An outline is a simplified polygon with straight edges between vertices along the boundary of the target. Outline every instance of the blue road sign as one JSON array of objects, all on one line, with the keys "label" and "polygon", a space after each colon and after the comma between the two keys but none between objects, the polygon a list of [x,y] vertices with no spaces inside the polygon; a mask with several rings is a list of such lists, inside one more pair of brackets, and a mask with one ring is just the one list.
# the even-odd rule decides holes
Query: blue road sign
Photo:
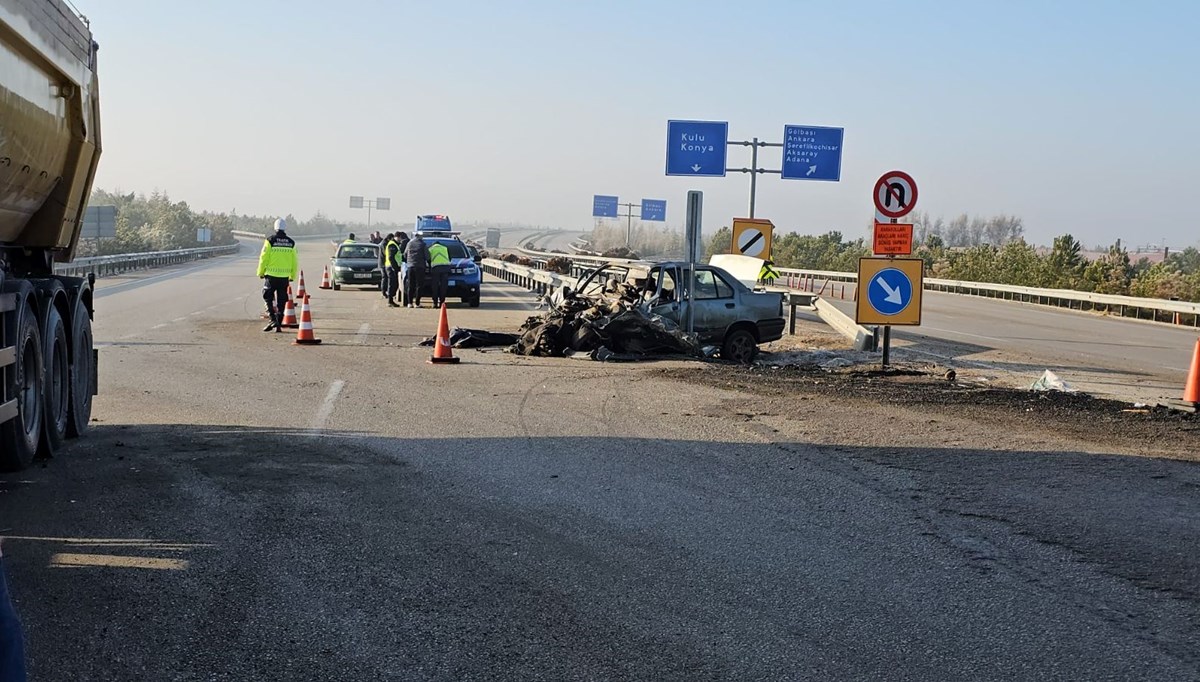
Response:
[{"label": "blue road sign", "polygon": [[913,297],[913,285],[906,273],[896,268],[885,268],[877,273],[868,285],[867,290],[868,301],[872,308],[882,315],[889,316],[896,315],[905,310],[912,301]]},{"label": "blue road sign", "polygon": [[678,175],[698,177],[722,177],[726,175],[728,131],[728,122],[698,121],[668,120],[667,136],[666,175]]},{"label": "blue road sign", "polygon": [[782,179],[814,180],[825,181],[840,181],[840,175],[844,128],[809,126],[785,125],[783,149]]},{"label": "blue road sign", "polygon": [[666,207],[666,200],[643,199],[641,206],[641,215],[640,219],[644,221],[665,221]]},{"label": "blue road sign", "polygon": [[618,196],[594,195],[593,202],[593,217],[605,217],[614,218],[618,217]]}]

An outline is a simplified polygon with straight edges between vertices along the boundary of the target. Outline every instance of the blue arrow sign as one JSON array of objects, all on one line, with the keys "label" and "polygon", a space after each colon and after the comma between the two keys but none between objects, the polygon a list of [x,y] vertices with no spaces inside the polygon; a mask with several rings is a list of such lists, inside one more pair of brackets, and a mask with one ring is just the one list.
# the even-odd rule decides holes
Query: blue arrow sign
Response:
[{"label": "blue arrow sign", "polygon": [[728,122],[668,120],[667,136],[666,175],[678,175],[700,177],[722,177],[726,175],[728,128]]},{"label": "blue arrow sign", "polygon": [[644,221],[665,221],[666,205],[666,200],[661,200],[643,199],[641,206],[641,215],[640,219]]},{"label": "blue arrow sign", "polygon": [[825,181],[840,181],[840,174],[844,129],[828,127],[785,125],[783,148],[782,179],[814,180]]},{"label": "blue arrow sign", "polygon": [[894,268],[885,268],[877,273],[867,286],[867,295],[868,303],[880,314],[888,316],[899,314],[911,303],[913,295],[913,286],[907,275],[901,270]]},{"label": "blue arrow sign", "polygon": [[594,195],[593,202],[593,217],[605,217],[614,218],[618,217],[618,196]]}]

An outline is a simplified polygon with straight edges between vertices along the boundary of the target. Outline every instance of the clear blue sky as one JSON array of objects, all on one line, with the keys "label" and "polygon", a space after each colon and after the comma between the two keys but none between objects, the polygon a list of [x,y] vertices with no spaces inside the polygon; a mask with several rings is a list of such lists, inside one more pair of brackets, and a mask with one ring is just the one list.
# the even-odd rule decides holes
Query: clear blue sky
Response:
[{"label": "clear blue sky", "polygon": [[[1012,213],[1023,217],[1030,240],[1041,244],[1068,230],[1087,243],[1197,243],[1197,211],[1189,209],[1200,152],[1195,126],[1200,100],[1199,2],[1032,1],[846,2],[469,0],[438,2],[228,0],[182,3],[155,0],[74,0],[91,20],[100,51],[105,148],[98,184],[107,189],[164,190],[198,208],[306,217],[319,209],[340,219],[366,218],[348,207],[348,194],[392,197],[394,218],[408,220],[418,212],[442,212],[461,220],[489,219],[588,229],[593,193],[668,199],[668,225],[682,225],[685,191],[704,190],[706,230],[746,214],[748,177],[689,179],[664,176],[665,129],[668,118],[728,120],[732,137],[780,141],[785,123],[846,127],[842,179],[837,183],[786,181],[767,175],[760,180],[757,212],[785,230],[862,234],[871,217],[871,187],[882,171],[904,169],[920,183],[919,209],[937,215]],[[729,163],[748,166],[749,151],[732,149]],[[776,150],[761,165],[777,167]]]}]

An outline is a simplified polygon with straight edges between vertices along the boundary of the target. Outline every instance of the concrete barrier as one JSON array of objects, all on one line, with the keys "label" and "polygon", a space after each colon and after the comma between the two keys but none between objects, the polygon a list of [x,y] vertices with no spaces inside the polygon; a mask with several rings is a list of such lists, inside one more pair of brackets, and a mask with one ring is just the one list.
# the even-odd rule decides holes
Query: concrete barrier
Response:
[{"label": "concrete barrier", "polygon": [[842,312],[831,303],[821,298],[816,298],[814,302],[817,313],[826,324],[853,342],[855,350],[864,351],[873,349],[874,345],[873,332],[856,323],[854,319]]}]

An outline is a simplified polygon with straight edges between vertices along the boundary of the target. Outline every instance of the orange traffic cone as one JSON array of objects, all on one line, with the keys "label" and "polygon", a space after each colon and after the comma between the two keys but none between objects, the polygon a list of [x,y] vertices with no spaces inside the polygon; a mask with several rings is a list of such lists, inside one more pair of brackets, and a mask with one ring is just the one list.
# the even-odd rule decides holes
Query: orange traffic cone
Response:
[{"label": "orange traffic cone", "polygon": [[332,289],[332,284],[328,265],[326,265],[323,273],[322,280],[319,286],[319,289]]},{"label": "orange traffic cone", "polygon": [[293,345],[314,345],[322,343],[320,339],[315,338],[311,315],[311,311],[309,299],[306,295],[303,301],[302,306],[298,333]]},{"label": "orange traffic cone", "polygon": [[444,363],[452,364],[459,362],[459,358],[453,356],[452,350],[449,339],[449,331],[446,304],[444,302],[441,307],[441,313],[434,345],[434,353],[428,362],[437,364]]},{"label": "orange traffic cone", "polygon": [[287,299],[290,299],[289,300],[293,298],[293,292],[291,284],[289,282],[287,290]]},{"label": "orange traffic cone", "polygon": [[280,327],[292,329],[300,327],[299,326],[292,301],[290,298],[286,301],[285,310],[282,322]]},{"label": "orange traffic cone", "polygon": [[1196,344],[1190,369],[1185,387],[1183,400],[1186,402],[1196,403],[1200,403],[1200,339],[1198,339]]},{"label": "orange traffic cone", "polygon": [[303,271],[300,271],[299,275],[296,298],[302,301],[307,297],[306,289],[304,281]]}]

